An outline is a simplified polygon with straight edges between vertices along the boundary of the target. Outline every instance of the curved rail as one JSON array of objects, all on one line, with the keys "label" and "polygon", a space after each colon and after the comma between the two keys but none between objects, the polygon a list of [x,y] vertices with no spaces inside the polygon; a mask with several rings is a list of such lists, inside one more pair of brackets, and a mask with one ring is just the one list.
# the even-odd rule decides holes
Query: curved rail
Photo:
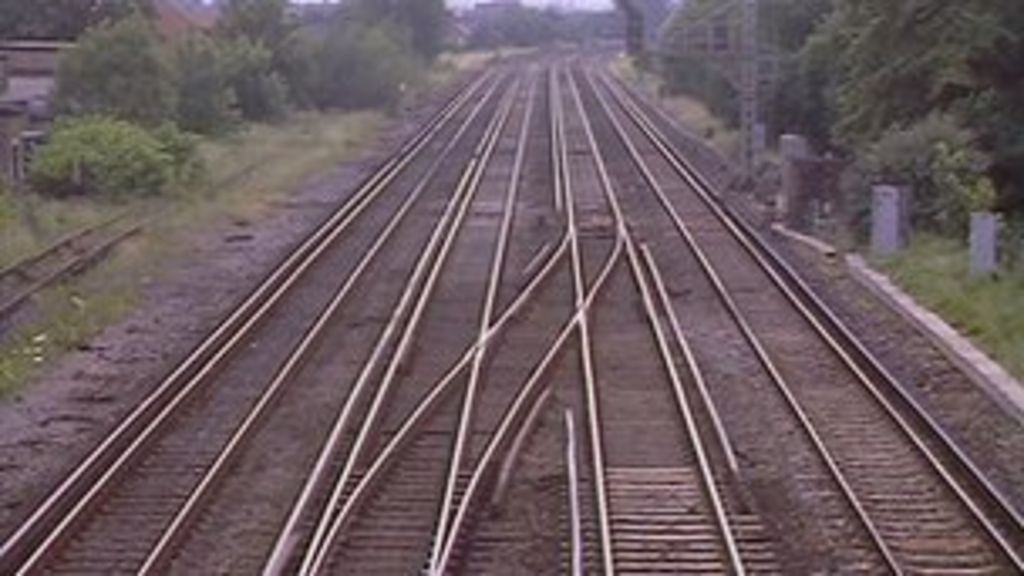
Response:
[{"label": "curved rail", "polygon": [[677,402],[677,406],[686,426],[687,439],[696,457],[702,480],[702,488],[712,507],[717,528],[725,550],[728,567],[733,574],[744,575],[745,571],[733,531],[716,484],[714,477],[689,400],[686,394],[667,339],[655,308],[649,284],[643,273],[635,242],[626,224],[626,220],[610,177],[604,155],[600,149],[575,79],[571,73],[568,78],[575,102],[581,116],[594,163],[599,172],[601,185],[614,214],[619,230],[624,239],[627,257],[634,280],[640,292],[648,322],[656,340],[663,365],[668,373]]},{"label": "curved rail", "polygon": [[[364,365],[340,415],[335,421],[328,439],[299,499],[279,537],[266,569],[266,573],[278,573],[286,569],[299,539],[297,529],[300,518],[309,512],[312,500],[320,485],[328,480],[329,462],[336,457],[343,438],[355,414],[355,403],[369,386],[378,366],[397,335],[397,346],[378,385],[354,443],[347,456],[340,476],[335,480],[327,502],[318,514],[319,519],[301,561],[300,573],[316,572],[326,556],[331,538],[330,525],[355,468],[356,461],[361,457],[386,398],[413,338],[470,204],[482,174],[482,169],[497,143],[502,128],[508,117],[515,88],[511,88],[504,96],[499,111],[491,121],[469,164],[464,171],[443,216],[436,226],[398,303],[387,326],[378,339],[370,358]],[[409,319],[402,328],[402,321],[407,315]]]},{"label": "curved rail", "polygon": [[[526,154],[526,148],[534,111],[534,99],[538,81],[534,77],[528,90],[526,108],[518,136],[515,157],[505,197],[498,238],[491,261],[487,290],[479,320],[478,340],[484,337],[492,325],[506,260],[508,246],[512,228],[515,204],[518,197]],[[476,352],[464,393],[461,411],[442,501],[438,516],[433,549],[429,566],[432,572],[436,568],[451,517],[451,510],[455,500],[458,480],[469,439],[471,424],[485,361],[485,351],[482,347]]]},{"label": "curved rail", "polygon": [[[709,185],[669,143],[667,139],[641,110],[606,79],[603,83],[629,117],[669,162],[673,168],[695,191],[699,197],[768,276],[774,284],[882,409],[885,414],[924,459],[936,475],[968,512],[976,524],[1016,570],[1024,571],[1024,563],[1010,538],[1019,540],[1024,530],[1017,513],[950,439],[940,430],[926,425],[926,433],[942,446],[971,485],[970,489],[963,486],[902,412],[885,395],[879,387],[884,386],[903,400],[911,417],[927,424],[934,423],[915,403],[906,401],[907,395],[896,382],[799,278],[798,274],[779,257],[742,218],[728,208],[722,200],[712,193]],[[898,574],[901,569],[885,543],[877,535],[877,542],[892,570]],[[1000,518],[996,521],[991,520],[976,499],[980,495],[989,511]],[[856,359],[860,357],[875,374],[873,379]],[[995,523],[1013,531],[1007,536]],[[605,102],[606,114],[616,120]],[[870,522],[865,513],[859,512],[866,522]],[[620,130],[620,135],[624,140],[629,138]]]},{"label": "curved rail", "polygon": [[262,420],[283,387],[287,384],[320,336],[347,300],[357,284],[427,189],[426,185],[448,159],[448,155],[478,116],[494,87],[492,87],[464,121],[443,152],[432,164],[420,182],[406,198],[390,219],[330,301],[275,375],[271,382],[206,474],[189,497],[151,551],[139,572],[145,574],[157,571],[169,553],[170,549],[190,519],[197,513],[202,501],[209,493],[234,459],[245,441]]},{"label": "curved rail", "polygon": [[65,535],[72,524],[121,471],[142,452],[143,448],[171,416],[201,385],[216,366],[220,365],[296,283],[326,249],[332,245],[358,216],[419,154],[448,121],[493,77],[489,74],[480,77],[458,93],[415,135],[358,187],[357,191],[319,226],[224,320],[92,451],[82,461],[0,548],[0,573],[25,573],[38,564]]}]

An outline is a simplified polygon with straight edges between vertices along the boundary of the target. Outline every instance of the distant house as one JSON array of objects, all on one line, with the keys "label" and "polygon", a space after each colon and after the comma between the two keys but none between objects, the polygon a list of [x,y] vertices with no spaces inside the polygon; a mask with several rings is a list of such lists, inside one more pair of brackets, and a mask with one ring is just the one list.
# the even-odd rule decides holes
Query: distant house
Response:
[{"label": "distant house", "polygon": [[209,6],[199,2],[189,2],[185,0],[156,0],[154,4],[155,12],[155,24],[158,31],[165,41],[176,42],[185,38],[190,34],[210,32],[216,27],[219,17],[219,9],[213,5]]}]

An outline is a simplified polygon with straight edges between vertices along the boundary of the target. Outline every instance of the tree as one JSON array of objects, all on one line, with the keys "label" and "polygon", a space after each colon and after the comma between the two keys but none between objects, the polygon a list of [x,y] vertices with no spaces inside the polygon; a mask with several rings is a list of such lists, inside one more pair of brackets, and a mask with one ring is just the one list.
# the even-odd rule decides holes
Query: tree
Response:
[{"label": "tree", "polygon": [[63,113],[79,115],[103,114],[148,125],[157,125],[172,117],[175,106],[171,73],[163,58],[159,39],[149,23],[141,15],[135,15],[112,24],[104,24],[84,34],[77,47],[63,56],[58,69],[56,96],[57,109]]},{"label": "tree", "polygon": [[995,159],[991,172],[1003,194],[1003,206],[1024,209],[1024,138],[1017,127],[1024,123],[1024,112],[1018,102],[1024,85],[1024,4],[1016,0],[980,0],[916,2],[891,2],[884,0],[839,1],[828,23],[819,30],[821,44],[832,46],[836,82],[837,118],[834,134],[843,145],[861,150],[892,129],[906,128],[936,113],[949,113],[974,129],[979,145]]},{"label": "tree", "polygon": [[287,111],[288,89],[280,74],[274,70],[272,53],[260,44],[254,43],[245,38],[240,38],[226,44],[224,48],[225,65],[229,84],[232,90],[241,116],[247,120],[264,121],[280,118]]},{"label": "tree", "polygon": [[216,134],[228,130],[239,121],[235,91],[231,85],[226,55],[220,44],[204,35],[196,34],[188,37],[174,48],[174,59],[177,90],[177,121],[182,128],[195,133]]},{"label": "tree", "polygon": [[332,32],[317,51],[315,68],[311,80],[317,105],[322,108],[366,108],[380,106],[394,106],[400,101],[403,87],[416,75],[417,64],[401,40],[401,34],[392,26],[385,24],[368,27],[342,24],[339,28]]},{"label": "tree", "polygon": [[431,61],[442,51],[448,14],[443,0],[355,0],[353,8],[356,19],[370,26],[388,23],[402,28],[409,34],[412,47],[417,54]]},{"label": "tree", "polygon": [[0,8],[0,38],[32,38],[73,40],[82,34],[87,28],[126,17],[138,11],[150,17],[154,12],[152,0],[2,0]]},{"label": "tree", "polygon": [[245,38],[254,44],[262,45],[274,55],[276,63],[288,38],[296,28],[287,16],[288,0],[228,0],[223,9],[218,25],[218,32],[231,39]]}]

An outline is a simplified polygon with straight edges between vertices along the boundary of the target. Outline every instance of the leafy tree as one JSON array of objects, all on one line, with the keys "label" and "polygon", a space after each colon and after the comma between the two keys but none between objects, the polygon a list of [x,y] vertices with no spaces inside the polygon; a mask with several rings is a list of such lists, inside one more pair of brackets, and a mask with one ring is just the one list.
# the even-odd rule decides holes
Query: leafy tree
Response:
[{"label": "leafy tree", "polygon": [[261,45],[244,38],[240,38],[225,45],[223,56],[228,82],[233,92],[239,113],[245,120],[262,121],[278,119],[284,115],[287,107],[288,93],[287,87],[281,75],[274,70],[272,53]]},{"label": "leafy tree", "polygon": [[59,65],[56,94],[57,108],[63,113],[76,115],[103,114],[148,125],[157,125],[171,117],[175,108],[171,74],[162,54],[159,39],[150,25],[143,17],[136,15],[112,24],[104,24],[86,33],[75,49],[64,55]]},{"label": "leafy tree", "polygon": [[469,41],[470,46],[478,48],[493,48],[503,46],[534,46],[548,44],[568,38],[569,34],[564,17],[554,10],[543,10],[522,6],[510,6],[504,11],[502,16],[482,23],[475,29]]},{"label": "leafy tree", "polygon": [[182,128],[191,132],[213,134],[224,132],[234,126],[241,119],[236,107],[237,99],[231,83],[224,50],[218,43],[204,35],[191,35],[175,47],[174,52],[177,92],[177,121]]},{"label": "leafy tree", "polygon": [[908,128],[893,128],[885,132],[878,141],[865,148],[845,174],[843,186],[853,206],[860,208],[861,219],[867,218],[871,185],[882,182],[909,185],[912,189],[912,216],[915,226],[960,238],[967,232],[970,211],[991,209],[995,201],[995,189],[987,174],[992,160],[976,148],[976,135],[958,124],[954,118],[944,115],[932,115]]},{"label": "leafy tree", "polygon": [[394,27],[383,23],[369,28],[361,26],[345,25],[328,36],[317,52],[315,69],[312,74],[311,82],[317,105],[323,108],[364,108],[380,106],[393,106],[397,104],[407,83],[416,76],[417,63],[401,39],[401,33]]},{"label": "leafy tree", "polygon": [[1004,207],[1024,209],[1024,137],[1017,128],[1024,120],[1024,111],[1019,104],[1024,81],[1024,3],[1014,0],[980,0],[917,2],[888,2],[884,0],[839,1],[829,23],[820,30],[824,43],[833,46],[838,116],[834,133],[840,142],[852,148],[863,148],[894,128],[906,128],[937,112],[952,114],[975,129],[980,146],[992,155],[994,162],[991,172],[1003,194]]},{"label": "leafy tree", "polygon": [[410,35],[412,49],[421,56],[432,61],[442,50],[447,20],[447,11],[443,0],[355,0],[353,8],[356,19],[368,25],[390,24],[402,28]]},{"label": "leafy tree", "polygon": [[72,40],[82,34],[87,28],[126,17],[138,11],[148,16],[154,13],[152,0],[1,0],[0,5],[0,38],[36,38]]},{"label": "leafy tree", "polygon": [[289,19],[287,14],[288,0],[228,0],[223,7],[218,27],[220,33],[231,39],[246,38],[250,43],[261,45],[271,52],[275,58],[279,57],[289,37],[295,29],[295,25]]}]

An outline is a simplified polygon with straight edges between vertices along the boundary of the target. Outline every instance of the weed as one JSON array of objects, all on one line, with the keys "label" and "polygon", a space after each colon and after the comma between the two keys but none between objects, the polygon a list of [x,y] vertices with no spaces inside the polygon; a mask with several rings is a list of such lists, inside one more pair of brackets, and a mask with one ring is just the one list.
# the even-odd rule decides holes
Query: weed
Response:
[{"label": "weed", "polygon": [[995,277],[971,277],[969,273],[969,257],[967,248],[958,242],[936,236],[917,236],[907,252],[880,264],[897,282],[920,302],[940,315],[991,355],[1018,378],[1024,378],[1024,307],[1020,304],[1024,295],[1024,271],[1018,269]]}]

